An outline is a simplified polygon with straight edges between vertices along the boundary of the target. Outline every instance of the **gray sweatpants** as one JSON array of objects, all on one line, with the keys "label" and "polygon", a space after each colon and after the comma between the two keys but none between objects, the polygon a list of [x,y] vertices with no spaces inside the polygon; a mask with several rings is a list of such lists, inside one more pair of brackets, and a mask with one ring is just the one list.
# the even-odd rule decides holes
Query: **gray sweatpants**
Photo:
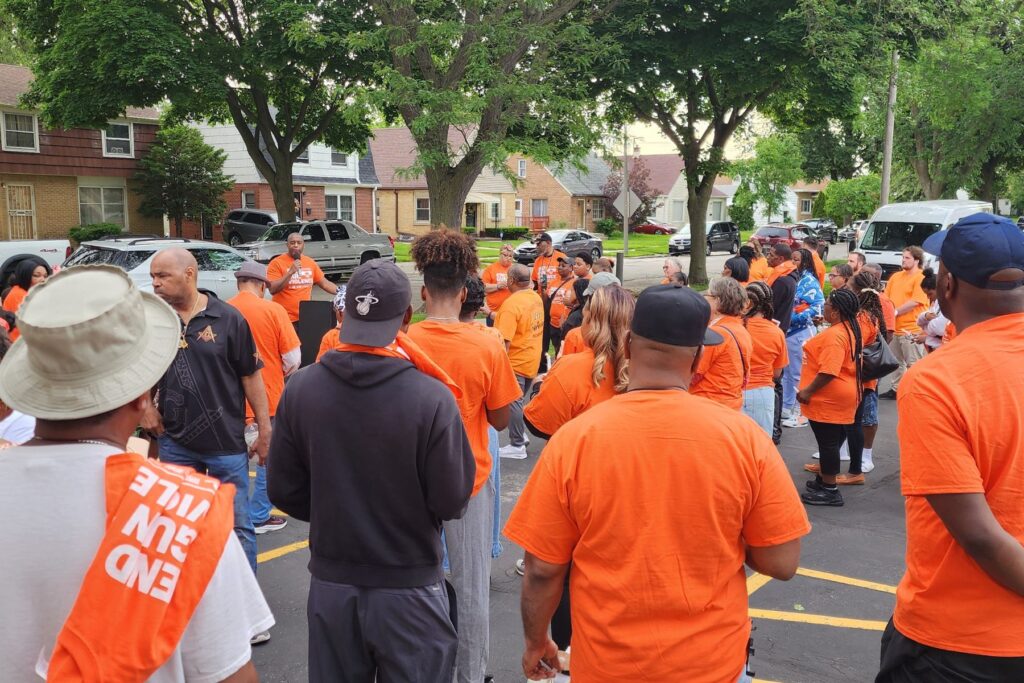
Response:
[{"label": "gray sweatpants", "polygon": [[523,395],[510,404],[510,416],[508,428],[510,444],[516,446],[521,446],[526,444],[526,429],[523,414],[527,388],[532,380],[517,374],[516,377]]},{"label": "gray sweatpants", "polygon": [[444,529],[451,572],[451,582],[455,590],[458,628],[458,645],[455,683],[482,683],[486,672],[489,650],[489,598],[492,533],[495,491],[489,479],[471,500],[462,518],[445,522]]},{"label": "gray sweatpants", "polygon": [[367,588],[326,582],[313,577],[310,584],[307,611],[309,634],[308,664],[310,682],[318,683],[432,683],[451,680],[454,672],[457,638],[449,616],[448,594],[443,582],[417,588]]}]

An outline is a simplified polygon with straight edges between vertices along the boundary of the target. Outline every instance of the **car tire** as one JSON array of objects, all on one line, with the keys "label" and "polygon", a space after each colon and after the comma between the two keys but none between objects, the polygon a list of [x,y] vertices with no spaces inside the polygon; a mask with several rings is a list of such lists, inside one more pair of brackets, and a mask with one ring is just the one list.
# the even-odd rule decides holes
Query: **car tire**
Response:
[{"label": "car tire", "polygon": [[828,241],[830,244],[834,245],[838,242],[838,237],[836,233],[832,233]]},{"label": "car tire", "polygon": [[591,254],[593,260],[596,260],[602,256],[602,253],[600,248],[596,247],[592,249]]},{"label": "car tire", "polygon": [[375,259],[380,258],[380,254],[376,252],[364,252],[361,257],[360,261],[360,265],[364,264],[369,261]]},{"label": "car tire", "polygon": [[710,256],[712,252],[712,246],[710,241],[706,242],[705,253],[706,256]]},{"label": "car tire", "polygon": [[829,250],[827,246],[826,246],[824,250],[824,253],[822,257],[823,262],[827,262],[828,260]]},{"label": "car tire", "polygon": [[228,236],[227,243],[232,247],[236,247],[244,242],[237,232],[233,232]]},{"label": "car tire", "polygon": [[737,254],[739,250],[740,244],[739,246],[739,241],[734,241],[731,246],[730,249],[730,253],[733,254]]}]

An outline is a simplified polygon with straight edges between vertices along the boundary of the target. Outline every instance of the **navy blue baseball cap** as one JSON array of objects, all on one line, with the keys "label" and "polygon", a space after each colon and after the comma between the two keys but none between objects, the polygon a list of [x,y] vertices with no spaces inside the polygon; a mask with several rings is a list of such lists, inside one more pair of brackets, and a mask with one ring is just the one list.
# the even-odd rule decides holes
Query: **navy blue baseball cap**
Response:
[{"label": "navy blue baseball cap", "polygon": [[1024,269],[1024,232],[1010,219],[989,213],[976,213],[961,219],[948,229],[934,233],[925,240],[922,246],[925,251],[939,257],[946,270],[959,279],[979,288],[1009,290],[1024,286],[1024,279],[1013,281],[990,281],[991,275],[1003,269]]},{"label": "navy blue baseball cap", "polygon": [[631,330],[636,335],[655,342],[682,347],[712,346],[723,343],[723,337],[708,327],[711,313],[710,305],[695,291],[680,284],[650,286],[641,292],[636,302]]}]

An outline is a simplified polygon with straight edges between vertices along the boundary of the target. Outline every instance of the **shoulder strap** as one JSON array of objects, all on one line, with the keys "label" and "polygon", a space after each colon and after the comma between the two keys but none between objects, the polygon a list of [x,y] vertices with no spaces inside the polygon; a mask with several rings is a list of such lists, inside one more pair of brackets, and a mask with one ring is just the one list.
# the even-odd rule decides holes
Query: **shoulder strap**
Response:
[{"label": "shoulder strap", "polygon": [[745,357],[736,337],[735,334],[724,325],[717,326],[728,333],[733,340],[739,353],[741,360],[741,364],[743,368],[743,389],[746,389],[749,377],[749,373]]}]

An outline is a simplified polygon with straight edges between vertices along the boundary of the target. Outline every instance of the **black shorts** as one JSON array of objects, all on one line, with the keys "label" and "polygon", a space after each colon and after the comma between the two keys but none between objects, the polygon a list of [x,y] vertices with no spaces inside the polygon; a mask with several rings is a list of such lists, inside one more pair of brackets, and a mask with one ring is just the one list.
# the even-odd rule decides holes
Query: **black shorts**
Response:
[{"label": "black shorts", "polygon": [[890,618],[882,637],[880,671],[874,683],[1004,683],[1024,681],[1024,657],[996,657],[942,650],[918,643],[908,638],[898,631]]}]

